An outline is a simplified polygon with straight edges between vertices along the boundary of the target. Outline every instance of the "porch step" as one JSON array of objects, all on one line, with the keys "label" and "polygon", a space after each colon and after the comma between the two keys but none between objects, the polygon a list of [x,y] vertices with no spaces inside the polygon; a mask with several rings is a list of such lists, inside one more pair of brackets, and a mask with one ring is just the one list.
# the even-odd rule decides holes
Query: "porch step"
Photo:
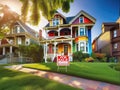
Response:
[{"label": "porch step", "polygon": [[0,60],[4,59],[5,57],[5,55],[0,55]]}]

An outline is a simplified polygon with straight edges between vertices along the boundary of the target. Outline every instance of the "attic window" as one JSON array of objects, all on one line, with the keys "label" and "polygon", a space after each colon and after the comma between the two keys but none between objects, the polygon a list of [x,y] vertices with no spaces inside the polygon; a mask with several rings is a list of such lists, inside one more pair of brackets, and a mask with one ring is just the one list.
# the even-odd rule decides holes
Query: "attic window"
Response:
[{"label": "attic window", "polygon": [[80,17],[79,19],[79,23],[84,23],[83,17]]},{"label": "attic window", "polygon": [[17,26],[17,33],[20,33],[20,28],[21,27]]},{"label": "attic window", "polygon": [[59,25],[59,20],[60,19],[56,18],[54,19],[53,20],[53,26],[55,26]]}]

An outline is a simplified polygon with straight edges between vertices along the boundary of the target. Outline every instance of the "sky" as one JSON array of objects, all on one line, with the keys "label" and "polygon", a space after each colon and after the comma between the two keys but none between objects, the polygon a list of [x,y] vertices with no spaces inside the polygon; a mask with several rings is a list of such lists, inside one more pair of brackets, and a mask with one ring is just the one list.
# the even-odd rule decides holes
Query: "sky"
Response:
[{"label": "sky", "polygon": [[[61,9],[58,10],[60,13],[67,17],[70,16],[74,16],[82,10],[83,10],[92,16],[96,19],[96,22],[93,28],[92,29],[92,40],[96,37],[100,35],[101,33],[101,26],[103,22],[116,22],[117,18],[118,20],[119,14],[119,7],[120,5],[119,0],[74,0],[74,3],[71,3],[70,10],[68,13],[63,13]],[[21,14],[20,9],[22,5],[19,1],[20,0],[0,0],[0,3],[5,4],[6,4],[13,10],[19,14]],[[44,17],[42,17],[39,25],[40,26],[34,27],[33,28],[38,31],[39,29],[44,27],[48,22],[47,21]]]}]

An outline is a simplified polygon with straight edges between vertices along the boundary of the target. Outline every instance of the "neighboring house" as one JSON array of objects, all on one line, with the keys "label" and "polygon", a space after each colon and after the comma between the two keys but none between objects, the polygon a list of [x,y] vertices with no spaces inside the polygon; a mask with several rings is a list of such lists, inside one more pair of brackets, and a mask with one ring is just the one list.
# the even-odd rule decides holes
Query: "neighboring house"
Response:
[{"label": "neighboring house", "polygon": [[93,42],[92,45],[94,53],[95,52],[105,53],[108,55],[106,56],[115,57],[120,60],[120,17],[116,22],[110,23],[112,22],[104,23],[102,25],[102,34],[97,37]]},{"label": "neighboring house", "polygon": [[69,55],[72,62],[72,56],[74,52],[81,51],[84,53],[86,53],[91,54],[92,52],[91,35],[91,30],[94,25],[96,21],[96,19],[89,15],[89,14],[82,10],[76,16],[70,17],[66,17],[61,14],[58,12],[56,12],[54,16],[51,20],[47,20],[49,21],[48,25],[44,28],[47,35],[45,40],[41,40],[40,43],[44,45],[44,58],[46,63],[47,58],[51,58],[53,62],[54,59],[55,61],[56,56],[59,55]]},{"label": "neighboring house", "polygon": [[38,34],[38,33],[33,30],[25,24],[23,22],[19,21],[15,22],[17,23],[14,23],[13,27],[10,31],[4,38],[5,39],[0,40],[0,55],[12,54],[19,53],[15,51],[18,49],[19,45],[28,45],[34,43],[39,43]]}]

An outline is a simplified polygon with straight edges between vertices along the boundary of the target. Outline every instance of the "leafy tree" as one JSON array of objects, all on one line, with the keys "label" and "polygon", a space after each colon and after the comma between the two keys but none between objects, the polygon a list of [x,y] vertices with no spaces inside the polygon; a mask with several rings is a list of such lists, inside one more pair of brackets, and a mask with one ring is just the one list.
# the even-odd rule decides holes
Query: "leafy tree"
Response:
[{"label": "leafy tree", "polygon": [[23,4],[21,11],[22,13],[22,18],[24,22],[26,21],[28,14],[29,9],[31,11],[32,11],[31,13],[30,20],[33,25],[38,25],[38,24],[40,20],[40,10],[41,12],[41,13],[44,17],[48,19],[48,20],[52,18],[52,17],[56,11],[57,9],[61,8],[64,12],[68,12],[70,8],[70,3],[74,1],[75,0],[20,0]]},{"label": "leafy tree", "polygon": [[9,31],[12,27],[14,23],[15,22],[19,19],[19,15],[16,13],[10,10],[10,8],[6,5],[4,5],[0,4],[0,31],[1,35],[3,35],[7,33],[8,31],[9,33]]}]

